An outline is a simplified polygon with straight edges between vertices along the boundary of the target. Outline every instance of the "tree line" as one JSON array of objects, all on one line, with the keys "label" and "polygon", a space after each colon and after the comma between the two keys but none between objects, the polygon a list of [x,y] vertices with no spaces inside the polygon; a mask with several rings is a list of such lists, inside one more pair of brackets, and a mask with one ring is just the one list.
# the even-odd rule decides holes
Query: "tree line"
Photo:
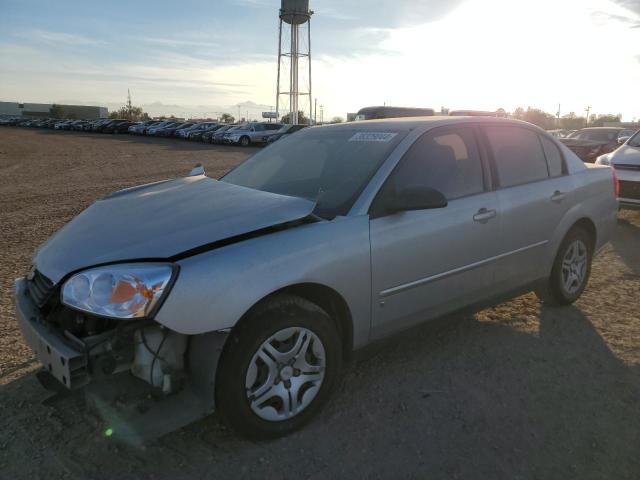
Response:
[{"label": "tree line", "polygon": [[536,125],[546,130],[556,129],[575,130],[586,127],[601,127],[607,122],[621,122],[621,114],[614,115],[610,114],[593,114],[589,116],[588,123],[585,116],[578,116],[574,111],[559,117],[539,109],[528,107],[526,111],[522,107],[518,107],[511,115],[512,118],[522,120]]}]

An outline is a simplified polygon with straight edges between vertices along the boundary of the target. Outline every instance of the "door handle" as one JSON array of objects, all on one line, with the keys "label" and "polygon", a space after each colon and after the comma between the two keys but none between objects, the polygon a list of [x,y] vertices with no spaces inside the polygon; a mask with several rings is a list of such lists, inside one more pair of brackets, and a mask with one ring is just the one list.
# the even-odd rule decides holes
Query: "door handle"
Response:
[{"label": "door handle", "polygon": [[497,214],[496,210],[493,209],[489,210],[485,208],[481,208],[473,217],[473,220],[477,222],[484,223],[488,222],[490,219],[494,218]]},{"label": "door handle", "polygon": [[564,199],[566,198],[566,193],[556,190],[551,197],[551,200],[554,202],[560,202]]}]

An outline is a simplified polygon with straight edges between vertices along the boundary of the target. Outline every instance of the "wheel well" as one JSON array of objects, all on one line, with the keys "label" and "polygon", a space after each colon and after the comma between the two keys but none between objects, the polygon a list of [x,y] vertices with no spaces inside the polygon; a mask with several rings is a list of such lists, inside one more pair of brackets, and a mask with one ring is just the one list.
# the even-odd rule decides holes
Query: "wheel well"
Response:
[{"label": "wheel well", "polygon": [[253,306],[247,313],[249,313],[259,305],[276,295],[284,293],[298,296],[315,304],[324,310],[334,322],[341,339],[343,354],[345,360],[349,359],[353,349],[353,323],[351,313],[347,304],[343,297],[337,292],[331,288],[320,284],[310,283],[304,283],[285,287],[270,294],[262,299]]},{"label": "wheel well", "polygon": [[595,225],[591,219],[584,217],[579,220],[573,225],[571,229],[576,228],[580,228],[584,230],[589,236],[591,240],[592,244],[592,249],[595,249],[597,242],[597,233]]}]

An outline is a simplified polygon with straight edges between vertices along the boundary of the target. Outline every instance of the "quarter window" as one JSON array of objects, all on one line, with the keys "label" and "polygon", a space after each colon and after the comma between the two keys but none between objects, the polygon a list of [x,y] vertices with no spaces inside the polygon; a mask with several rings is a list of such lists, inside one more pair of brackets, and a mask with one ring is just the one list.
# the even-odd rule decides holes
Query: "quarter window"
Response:
[{"label": "quarter window", "polygon": [[473,130],[469,128],[439,129],[433,132],[428,132],[415,142],[392,175],[391,180],[396,189],[410,187],[430,187],[443,193],[448,200],[452,200],[484,191],[484,186],[482,165]]},{"label": "quarter window", "polygon": [[537,134],[528,129],[516,127],[485,127],[486,134],[492,149],[500,187],[508,187],[536,181],[548,178],[549,174],[545,156]]},{"label": "quarter window", "polygon": [[544,151],[548,164],[549,169],[549,173],[551,177],[557,177],[563,175],[563,161],[562,156],[559,149],[552,141],[547,138],[540,136]]}]

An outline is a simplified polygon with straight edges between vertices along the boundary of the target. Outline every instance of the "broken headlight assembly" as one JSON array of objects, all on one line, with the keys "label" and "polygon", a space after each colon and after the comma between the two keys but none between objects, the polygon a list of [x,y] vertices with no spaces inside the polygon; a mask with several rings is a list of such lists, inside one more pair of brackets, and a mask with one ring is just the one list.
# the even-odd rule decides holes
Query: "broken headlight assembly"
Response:
[{"label": "broken headlight assembly", "polygon": [[119,264],[89,269],[75,274],[64,283],[61,294],[62,303],[72,308],[99,316],[120,319],[136,319],[150,316],[160,305],[161,301],[168,292],[177,274],[177,268],[174,264],[162,263],[133,263],[131,264]]}]

